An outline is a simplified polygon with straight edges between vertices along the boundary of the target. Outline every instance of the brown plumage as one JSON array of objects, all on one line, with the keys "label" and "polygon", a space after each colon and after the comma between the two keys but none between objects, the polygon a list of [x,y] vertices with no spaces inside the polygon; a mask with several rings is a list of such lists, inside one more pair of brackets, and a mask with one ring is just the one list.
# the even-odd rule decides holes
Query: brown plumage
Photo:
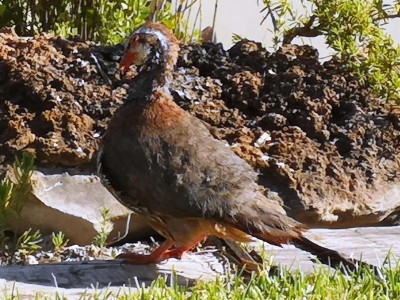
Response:
[{"label": "brown plumage", "polygon": [[151,226],[167,240],[149,255],[125,254],[121,256],[133,263],[154,263],[172,257],[180,258],[183,254],[209,235],[246,242],[253,236],[275,245],[280,245],[291,242],[300,245],[317,254],[320,259],[326,259],[328,256],[349,265],[353,263],[342,258],[337,252],[321,247],[306,239],[302,233],[306,229],[303,225],[286,215],[284,211],[275,201],[264,196],[257,182],[257,174],[246,162],[237,156],[221,141],[214,139],[201,121],[179,107],[173,100],[169,92],[169,84],[176,61],[179,48],[178,42],[171,32],[162,25],[148,23],[133,33],[121,61],[121,69],[126,70],[134,63],[139,66],[138,74],[131,82],[126,102],[119,110],[111,122],[105,138],[100,159],[101,170],[113,188],[119,192],[121,201],[135,212],[144,215]]}]

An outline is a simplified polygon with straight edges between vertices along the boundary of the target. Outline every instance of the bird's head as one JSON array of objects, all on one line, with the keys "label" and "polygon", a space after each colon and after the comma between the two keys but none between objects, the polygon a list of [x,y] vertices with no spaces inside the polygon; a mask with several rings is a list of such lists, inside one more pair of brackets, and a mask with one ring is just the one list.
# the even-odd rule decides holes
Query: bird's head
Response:
[{"label": "bird's head", "polygon": [[172,66],[176,63],[177,53],[179,50],[179,43],[171,31],[161,24],[147,23],[132,34],[127,44],[127,46],[120,63],[120,67],[123,72],[127,71],[131,65],[141,66],[145,65],[150,67],[159,65]]}]

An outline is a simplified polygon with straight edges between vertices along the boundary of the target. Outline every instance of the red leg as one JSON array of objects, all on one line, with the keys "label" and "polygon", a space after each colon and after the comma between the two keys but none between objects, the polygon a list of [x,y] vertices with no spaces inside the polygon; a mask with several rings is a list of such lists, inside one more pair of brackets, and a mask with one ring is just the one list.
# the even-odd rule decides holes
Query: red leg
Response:
[{"label": "red leg", "polygon": [[184,247],[184,246],[182,247],[174,248],[170,250],[166,251],[165,255],[169,257],[167,258],[174,258],[181,259],[184,254],[193,247]]},{"label": "red leg", "polygon": [[151,254],[147,255],[131,253],[123,253],[117,256],[117,258],[120,258],[125,259],[123,263],[132,264],[146,264],[157,263],[165,259],[166,259],[170,258],[168,250],[174,245],[174,241],[166,239],[160,246],[154,250]]},{"label": "red leg", "polygon": [[181,246],[176,248],[171,249],[166,251],[165,254],[168,258],[172,258],[181,259],[184,254],[188,251],[192,249],[200,242],[205,238],[205,235],[203,235],[199,238],[197,238],[192,241],[186,245]]}]

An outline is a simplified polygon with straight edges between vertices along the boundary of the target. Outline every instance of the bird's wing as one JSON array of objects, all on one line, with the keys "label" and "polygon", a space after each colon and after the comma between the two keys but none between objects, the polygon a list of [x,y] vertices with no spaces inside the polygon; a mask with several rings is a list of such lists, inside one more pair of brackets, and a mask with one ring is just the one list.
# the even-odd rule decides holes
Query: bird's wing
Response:
[{"label": "bird's wing", "polygon": [[[241,225],[243,230],[254,234],[277,230],[290,232],[289,228],[299,226],[297,222],[285,216],[285,212],[275,200],[267,198],[260,192],[261,188],[257,183],[257,174],[249,164],[232,152],[224,142],[213,138],[202,122],[197,118],[182,110],[179,114],[181,115],[173,126],[164,126],[162,130],[156,130],[144,135],[141,144],[147,154],[147,158],[151,165],[149,177],[153,179],[154,189],[160,189],[159,199],[151,201],[151,209],[161,214],[169,214],[176,217],[194,217],[217,220],[237,225]],[[169,106],[168,111],[172,111]]]}]

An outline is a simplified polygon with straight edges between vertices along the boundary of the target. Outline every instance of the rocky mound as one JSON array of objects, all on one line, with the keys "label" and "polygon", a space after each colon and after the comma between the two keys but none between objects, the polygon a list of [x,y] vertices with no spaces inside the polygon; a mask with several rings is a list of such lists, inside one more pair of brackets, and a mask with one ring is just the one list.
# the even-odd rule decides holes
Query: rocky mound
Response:
[{"label": "rocky mound", "polygon": [[98,142],[105,129],[110,118],[119,105],[123,102],[124,90],[120,88],[113,89],[107,85],[98,73],[97,68],[93,60],[89,44],[67,41],[57,37],[40,36],[34,39],[21,39],[12,34],[2,33],[0,39],[0,151],[6,161],[12,160],[15,153],[21,150],[26,150],[35,154],[39,163],[53,163],[68,166],[76,166],[88,163],[92,160],[98,147]]},{"label": "rocky mound", "polygon": [[[274,53],[268,53],[259,43],[243,40],[226,52],[219,44],[190,45],[182,48],[173,84],[174,96],[178,104],[210,125],[210,131],[216,138],[226,140],[232,149],[260,172],[260,181],[269,192],[275,192],[290,215],[309,225],[342,227],[347,226],[376,224],[400,209],[399,189],[400,167],[400,109],[396,106],[374,97],[369,89],[359,83],[340,62],[334,60],[321,64],[316,50],[307,46],[287,46]],[[113,113],[123,101],[125,91],[115,71],[123,47],[97,47],[90,43],[64,40],[58,37],[42,36],[28,40],[19,38],[11,33],[1,33],[0,39],[0,149],[5,164],[11,162],[16,151],[27,150],[36,154],[39,164],[82,168],[93,161],[101,138]],[[102,72],[112,80],[110,84]]]}]

